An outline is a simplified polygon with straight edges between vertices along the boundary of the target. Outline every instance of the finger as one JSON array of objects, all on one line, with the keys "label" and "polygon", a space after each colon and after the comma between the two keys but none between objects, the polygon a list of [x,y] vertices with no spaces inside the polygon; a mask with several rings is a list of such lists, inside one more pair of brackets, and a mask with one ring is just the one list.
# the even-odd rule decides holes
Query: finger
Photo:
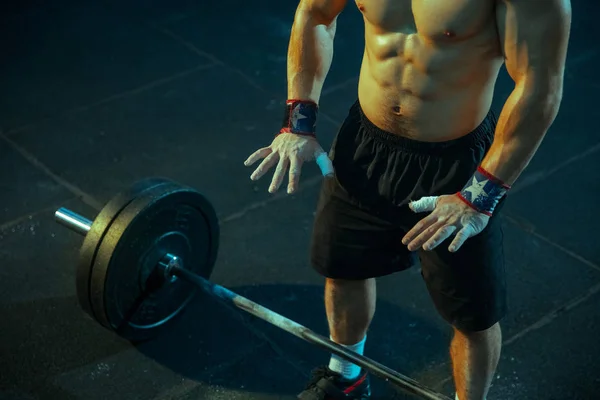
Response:
[{"label": "finger", "polygon": [[251,180],[257,180],[261,178],[279,159],[279,155],[276,151],[267,156],[253,173],[251,176]]},{"label": "finger", "polygon": [[281,185],[286,171],[289,164],[289,159],[286,157],[281,157],[275,171],[273,177],[269,190],[270,193],[273,193],[277,191]]},{"label": "finger", "polygon": [[300,178],[302,165],[303,163],[302,159],[297,156],[292,156],[290,160],[290,166],[289,179],[287,193],[290,194],[294,193],[298,188],[299,180]]},{"label": "finger", "polygon": [[418,200],[410,202],[409,206],[412,211],[416,213],[431,211],[435,209],[439,196],[426,196]]},{"label": "finger", "polygon": [[334,175],[334,170],[333,165],[331,160],[326,152],[322,151],[322,152],[316,155],[315,161],[319,167],[321,171],[323,176],[328,177],[330,177]]},{"label": "finger", "polygon": [[439,220],[428,227],[421,232],[418,236],[408,243],[408,248],[410,251],[414,251],[422,247],[430,238],[434,236],[439,229],[447,225],[447,222],[444,220]]},{"label": "finger", "polygon": [[473,230],[470,226],[466,226],[460,230],[456,235],[454,239],[451,243],[448,249],[451,252],[455,252],[459,250],[466,240],[472,236],[473,236],[474,231]]},{"label": "finger", "polygon": [[430,227],[430,226],[438,221],[438,216],[433,214],[426,217],[421,220],[403,237],[402,242],[403,244],[407,245],[424,230]]},{"label": "finger", "polygon": [[272,151],[270,147],[266,147],[260,149],[256,151],[248,157],[248,158],[244,163],[245,166],[249,166],[255,163],[259,159],[267,157]]},{"label": "finger", "polygon": [[423,245],[423,250],[429,251],[434,249],[441,243],[451,236],[456,230],[456,226],[452,225],[445,225],[438,229],[436,233]]}]

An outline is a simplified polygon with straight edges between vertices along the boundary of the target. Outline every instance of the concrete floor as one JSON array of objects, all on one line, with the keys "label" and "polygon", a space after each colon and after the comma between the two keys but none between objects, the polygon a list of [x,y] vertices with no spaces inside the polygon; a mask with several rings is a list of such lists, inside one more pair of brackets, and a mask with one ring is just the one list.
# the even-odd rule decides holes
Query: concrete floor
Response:
[{"label": "concrete floor", "polygon": [[[29,1],[0,6],[0,311],[0,399],[130,400],[203,399],[292,399],[304,385],[311,368],[326,361],[327,354],[250,317],[243,316],[209,300],[197,301],[170,332],[154,341],[135,347],[95,324],[82,313],[75,296],[74,275],[80,238],[53,223],[53,210],[62,205],[92,217],[113,194],[142,177],[161,175],[198,188],[213,201],[222,223],[221,248],[213,279],[322,333],[326,333],[321,280],[308,266],[307,247],[320,180],[316,166],[306,166],[300,192],[293,196],[267,194],[268,179],[253,183],[242,161],[277,130],[285,91],[285,52],[296,2],[223,0],[203,7],[196,1]],[[600,7],[589,0],[573,0],[574,19],[562,110],[537,155],[512,192],[503,216],[511,309],[503,324],[505,346],[489,400],[546,399],[562,400],[595,399],[600,388],[600,253],[597,206],[600,193],[600,134],[595,124],[600,118],[597,96],[600,86],[596,43],[600,30],[596,17]],[[379,280],[378,311],[366,346],[367,355],[446,394],[452,394],[447,347],[450,330],[434,311],[417,269]],[[355,97],[363,43],[360,14],[351,6],[340,18],[334,64],[326,85],[319,128],[323,146],[327,148]],[[378,379],[374,380],[375,399],[409,399]],[[499,78],[494,108],[499,109],[512,87],[505,73]]]}]

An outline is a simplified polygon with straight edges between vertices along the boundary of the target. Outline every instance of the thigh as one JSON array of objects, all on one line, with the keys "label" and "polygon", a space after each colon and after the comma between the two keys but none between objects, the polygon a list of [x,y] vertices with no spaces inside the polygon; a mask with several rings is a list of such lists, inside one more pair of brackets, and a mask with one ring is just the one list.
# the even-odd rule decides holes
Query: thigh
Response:
[{"label": "thigh", "polygon": [[336,279],[358,280],[383,276],[409,268],[416,260],[401,242],[403,232],[388,219],[378,215],[361,206],[347,195],[335,178],[324,180],[315,217],[311,243],[311,262],[316,271],[325,277]]},{"label": "thigh", "polygon": [[449,239],[432,251],[420,251],[419,255],[421,260],[422,274],[432,299],[441,316],[459,330],[468,331],[479,331],[484,330],[499,322],[506,312],[506,281],[503,248],[503,234],[500,219],[495,215],[486,229],[480,234],[468,239],[460,250],[455,253],[450,253],[447,249],[451,239]]}]

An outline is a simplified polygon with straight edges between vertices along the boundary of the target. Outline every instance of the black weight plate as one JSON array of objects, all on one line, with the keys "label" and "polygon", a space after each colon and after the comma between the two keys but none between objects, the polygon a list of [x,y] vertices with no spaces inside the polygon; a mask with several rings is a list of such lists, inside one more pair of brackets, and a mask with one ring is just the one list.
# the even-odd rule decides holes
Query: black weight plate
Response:
[{"label": "black weight plate", "polygon": [[155,336],[186,307],[197,290],[195,286],[180,279],[165,283],[159,289],[147,290],[147,279],[158,263],[168,253],[179,256],[185,268],[208,279],[212,273],[218,250],[219,228],[215,210],[208,200],[198,192],[190,188],[175,184],[167,184],[151,189],[125,207],[115,219],[101,243],[94,261],[90,286],[91,304],[98,321],[124,338],[134,341],[146,340]]},{"label": "black weight plate", "polygon": [[94,220],[90,230],[86,235],[82,245],[80,249],[78,266],[76,276],[76,285],[78,298],[80,305],[85,312],[95,319],[90,302],[90,283],[92,267],[93,262],[100,243],[114,219],[121,211],[125,206],[148,190],[172,181],[164,178],[157,177],[153,178],[148,178],[137,182],[113,197],[102,209]]}]

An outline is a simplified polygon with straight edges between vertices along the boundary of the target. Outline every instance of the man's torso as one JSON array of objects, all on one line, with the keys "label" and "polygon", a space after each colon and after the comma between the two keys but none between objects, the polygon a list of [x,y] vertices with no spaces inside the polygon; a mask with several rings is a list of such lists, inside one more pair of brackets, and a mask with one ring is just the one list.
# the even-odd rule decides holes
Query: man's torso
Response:
[{"label": "man's torso", "polygon": [[364,114],[380,128],[393,133],[423,141],[446,141],[465,135],[478,126],[488,113],[498,72],[503,62],[496,22],[496,0],[355,0],[365,22],[365,50],[361,70],[359,86],[359,97]]}]

